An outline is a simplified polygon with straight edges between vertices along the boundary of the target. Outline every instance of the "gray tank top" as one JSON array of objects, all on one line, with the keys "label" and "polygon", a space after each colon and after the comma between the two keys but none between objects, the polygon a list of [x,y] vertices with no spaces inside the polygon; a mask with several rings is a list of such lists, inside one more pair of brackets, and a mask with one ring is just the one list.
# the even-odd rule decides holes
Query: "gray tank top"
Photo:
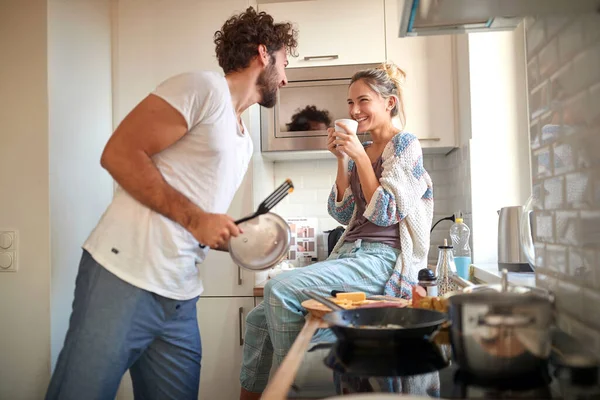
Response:
[{"label": "gray tank top", "polygon": [[[350,186],[355,199],[355,206],[357,209],[356,219],[354,224],[348,232],[345,238],[345,242],[353,242],[359,239],[368,242],[376,242],[385,244],[397,249],[401,250],[399,234],[399,227],[398,223],[387,227],[382,227],[375,224],[366,219],[363,215],[366,209],[367,204],[362,190],[356,165],[353,166],[350,177]],[[383,169],[382,165],[383,161],[381,155],[372,165],[377,178],[380,179]]]}]

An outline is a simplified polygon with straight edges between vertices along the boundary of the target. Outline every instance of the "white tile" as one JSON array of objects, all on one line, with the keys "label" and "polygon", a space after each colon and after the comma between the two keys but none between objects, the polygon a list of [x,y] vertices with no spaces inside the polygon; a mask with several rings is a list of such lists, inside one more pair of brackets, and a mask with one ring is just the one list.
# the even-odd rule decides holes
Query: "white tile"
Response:
[{"label": "white tile", "polygon": [[434,170],[437,171],[445,171],[453,167],[453,165],[449,156],[437,155],[433,160],[434,166]]},{"label": "white tile", "polygon": [[564,204],[565,197],[564,188],[564,178],[562,177],[547,179],[544,182],[544,188],[545,192],[544,201],[544,209],[547,210],[559,209],[563,208]]},{"label": "white tile", "polygon": [[577,168],[577,159],[573,148],[572,141],[567,142],[563,142],[555,144],[553,153],[554,173],[557,174],[561,174],[573,171]]},{"label": "white tile", "polygon": [[588,289],[583,289],[583,309],[581,315],[583,321],[592,326],[600,330],[600,291],[596,290]]},{"label": "white tile", "polygon": [[320,200],[324,205],[328,198],[321,199],[317,197],[317,190],[309,189],[305,188],[303,189],[296,190],[287,196],[288,200],[293,203],[316,203]]},{"label": "white tile", "polygon": [[567,247],[560,245],[547,245],[545,251],[545,255],[544,266],[554,271],[564,274],[568,274],[567,255]]},{"label": "white tile", "polygon": [[[585,91],[579,91],[572,96],[561,103],[562,111],[562,126],[560,132],[562,137],[577,133],[578,129],[584,124],[588,110],[589,101],[588,92],[584,90]],[[574,84],[570,83],[572,87]]]},{"label": "white tile", "polygon": [[547,37],[552,38],[556,33],[560,31],[563,26],[571,20],[571,16],[549,16],[545,17]]},{"label": "white tile", "polygon": [[584,42],[583,39],[583,25],[578,21],[571,24],[558,35],[558,47],[561,63],[568,63],[572,58],[574,56],[582,50]]},{"label": "white tile", "polygon": [[591,127],[586,130],[580,130],[573,138],[573,140],[577,140],[577,157],[578,167],[582,169],[588,169],[592,168],[596,171],[600,171],[600,125],[596,127]]},{"label": "white tile", "polygon": [[540,271],[536,270],[536,286],[538,286],[546,289],[553,293],[556,293],[558,282],[556,278],[550,275],[542,273],[540,269]]},{"label": "white tile", "polygon": [[580,215],[580,238],[579,245],[589,248],[600,249],[600,209],[593,211],[582,211]]},{"label": "white tile", "polygon": [[583,172],[572,174],[566,176],[565,185],[567,199],[567,205],[572,208],[583,209],[588,209],[593,206],[592,187],[592,181],[590,178],[591,170]]},{"label": "white tile", "polygon": [[584,35],[586,44],[590,44],[595,42],[600,36],[600,15],[591,13],[581,17],[580,23],[582,23],[584,30]]},{"label": "white tile", "polygon": [[555,213],[556,235],[556,243],[559,243],[569,245],[579,245],[581,242],[581,231],[579,221],[579,216],[577,212],[567,211],[560,211]]},{"label": "white tile", "polygon": [[425,155],[423,159],[423,164],[425,169],[429,172],[433,171],[434,167],[434,162],[433,160],[435,157],[431,155]]},{"label": "white tile", "polygon": [[319,218],[319,230],[322,231],[330,230],[334,229],[341,224],[338,223],[338,222],[331,217],[326,217],[328,218]]},{"label": "white tile", "polygon": [[595,254],[593,250],[587,249],[580,247],[570,246],[568,252],[569,275],[574,278],[573,279],[582,284],[592,287],[594,286],[594,268],[596,268],[595,260]]},{"label": "white tile", "polygon": [[552,174],[551,155],[549,147],[545,147],[533,153],[532,158],[532,173],[534,178],[542,178],[551,176]]},{"label": "white tile", "polygon": [[539,49],[545,40],[545,20],[541,19],[535,22],[527,31],[526,38],[527,50],[528,56],[533,56]]},{"label": "white tile", "polygon": [[583,299],[581,287],[573,284],[561,279],[558,283],[558,288],[556,294],[556,306],[559,311],[563,311],[575,316],[580,317],[583,312]]},{"label": "white tile", "polygon": [[586,114],[586,119],[591,125],[595,123],[598,127],[600,120],[600,83],[593,86],[590,90],[588,105],[588,110]]},{"label": "white tile", "polygon": [[454,211],[451,206],[450,202],[447,200],[435,200],[434,203],[434,209],[436,213],[451,215]]},{"label": "white tile", "polygon": [[535,231],[536,237],[536,241],[550,242],[550,243],[554,242],[554,218],[552,214],[539,214],[534,216]]},{"label": "white tile", "polygon": [[540,124],[536,122],[537,123],[532,123],[530,127],[530,139],[532,151],[538,149],[541,145],[541,137]]},{"label": "white tile", "polygon": [[278,204],[273,208],[273,212],[283,217],[306,217],[304,205],[290,204],[292,205],[286,204]]},{"label": "white tile", "polygon": [[576,92],[582,89],[592,86],[600,81],[600,44],[588,49],[573,60],[573,79],[572,83],[573,87],[573,92]]},{"label": "white tile", "polygon": [[550,84],[544,83],[530,93],[529,100],[529,105],[530,109],[531,119],[535,119],[549,110],[550,102]]},{"label": "white tile", "polygon": [[556,71],[559,65],[558,46],[558,40],[554,39],[544,46],[544,48],[539,52],[538,57],[539,70],[540,76],[549,76],[555,71]]},{"label": "white tile", "polygon": [[586,348],[590,349],[590,351],[594,351],[594,354],[598,357],[600,357],[599,350],[599,346],[600,334],[598,330],[595,330],[589,325],[582,323],[579,318],[574,318],[569,320],[570,328],[570,334],[586,345]]},{"label": "white tile", "polygon": [[[337,170],[337,160],[322,159],[316,161],[318,170],[322,170],[335,171]],[[315,161],[311,161],[309,162],[313,162]]]}]

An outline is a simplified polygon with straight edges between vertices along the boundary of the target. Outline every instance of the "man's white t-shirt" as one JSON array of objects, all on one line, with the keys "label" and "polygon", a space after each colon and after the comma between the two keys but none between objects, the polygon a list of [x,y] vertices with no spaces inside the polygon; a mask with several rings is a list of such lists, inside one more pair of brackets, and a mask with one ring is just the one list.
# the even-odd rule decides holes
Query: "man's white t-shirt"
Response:
[{"label": "man's white t-shirt", "polygon": [[[227,82],[222,75],[212,72],[194,72],[179,75],[169,79],[158,86],[152,94],[163,99],[182,114],[188,125],[188,132],[178,141],[152,158],[157,167],[168,183],[204,210],[213,213],[226,213],[233,198],[246,172],[253,149],[251,138],[246,128],[242,131],[239,127]],[[100,264],[119,278],[135,286],[171,299],[184,300],[198,296],[204,290],[197,265],[204,260],[207,250],[200,249],[198,241],[180,225],[142,205],[122,189],[118,188],[111,203],[83,247]]]}]

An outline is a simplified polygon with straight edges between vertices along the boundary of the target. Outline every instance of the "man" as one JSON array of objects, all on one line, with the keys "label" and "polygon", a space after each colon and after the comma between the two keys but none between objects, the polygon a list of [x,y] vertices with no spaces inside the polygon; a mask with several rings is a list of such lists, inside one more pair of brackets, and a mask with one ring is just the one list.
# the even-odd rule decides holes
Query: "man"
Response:
[{"label": "man", "polygon": [[315,105],[307,105],[304,109],[298,110],[291,118],[291,122],[286,124],[288,131],[308,131],[319,130],[326,131],[329,126],[331,126],[331,118],[329,112],[326,110],[319,110]]},{"label": "man", "polygon": [[76,282],[75,296],[69,329],[45,399],[114,399],[123,374],[130,369],[136,399],[198,399],[201,353],[201,343],[196,317],[196,302],[203,289],[196,263],[204,260],[208,248],[224,250],[230,236],[237,236],[240,231],[226,211],[246,171],[252,152],[252,142],[240,115],[250,106],[256,103],[273,108],[278,89],[287,83],[285,72],[287,53],[294,54],[297,43],[297,32],[287,23],[274,23],[272,16],[249,9],[231,18],[215,34],[216,56],[226,76],[212,72],[185,73],[167,80],[136,106],[117,128],[103,151],[101,162],[120,186],[107,210],[85,244]]}]

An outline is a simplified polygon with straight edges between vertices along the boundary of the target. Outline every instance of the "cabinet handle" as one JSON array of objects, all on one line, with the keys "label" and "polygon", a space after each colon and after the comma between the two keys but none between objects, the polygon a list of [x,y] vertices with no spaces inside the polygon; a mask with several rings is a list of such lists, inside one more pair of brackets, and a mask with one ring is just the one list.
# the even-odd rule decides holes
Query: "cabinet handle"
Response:
[{"label": "cabinet handle", "polygon": [[320,56],[305,56],[304,59],[305,61],[314,60],[327,60],[329,59],[334,60],[339,58],[339,56],[337,55],[322,55]]},{"label": "cabinet handle", "polygon": [[241,267],[238,266],[238,285],[240,285],[240,287],[243,283]]},{"label": "cabinet handle", "polygon": [[238,314],[239,320],[239,340],[240,346],[243,346],[244,342],[243,335],[242,323],[243,325],[243,315],[244,311],[243,307],[240,307],[239,310],[239,316]]},{"label": "cabinet handle", "polygon": [[435,138],[418,138],[419,141],[441,141],[441,138],[437,137],[433,137]]}]

